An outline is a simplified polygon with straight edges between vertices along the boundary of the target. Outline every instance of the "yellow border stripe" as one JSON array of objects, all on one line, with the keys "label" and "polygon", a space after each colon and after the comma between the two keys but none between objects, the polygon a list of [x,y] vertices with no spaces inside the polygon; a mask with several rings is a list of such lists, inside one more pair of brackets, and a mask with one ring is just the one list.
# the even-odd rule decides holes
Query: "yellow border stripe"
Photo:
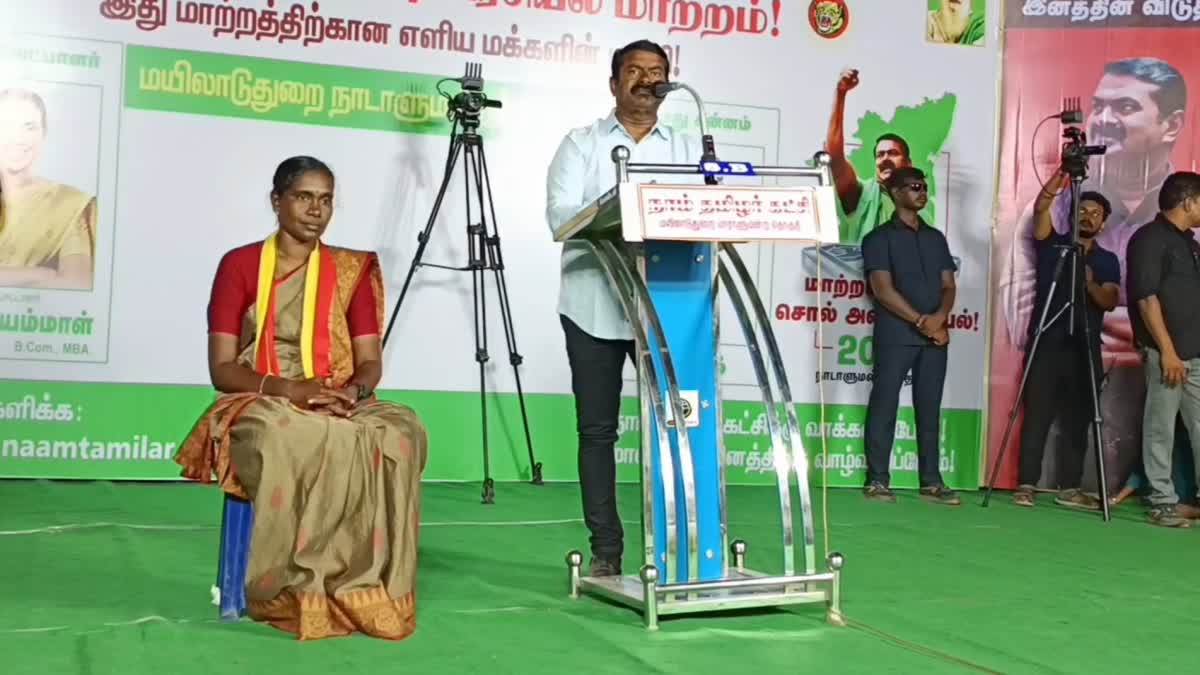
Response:
[{"label": "yellow border stripe", "polygon": [[[259,344],[267,319],[267,313],[274,277],[274,271],[276,260],[276,240],[277,234],[273,234],[265,240],[260,254],[259,269],[256,297],[256,316],[255,353],[258,354]],[[259,364],[266,369],[269,364]]]},{"label": "yellow border stripe", "polygon": [[303,367],[306,378],[315,378],[314,350],[315,318],[317,299],[319,294],[320,254],[320,243],[318,243],[310,254],[306,274],[304,293],[301,341],[301,351]]}]

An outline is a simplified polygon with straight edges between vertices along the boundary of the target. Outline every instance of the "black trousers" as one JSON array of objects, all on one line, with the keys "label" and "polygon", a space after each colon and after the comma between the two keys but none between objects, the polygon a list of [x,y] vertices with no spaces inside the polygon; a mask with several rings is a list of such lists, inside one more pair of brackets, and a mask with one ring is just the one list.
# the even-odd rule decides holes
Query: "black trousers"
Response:
[{"label": "black trousers", "polygon": [[[1023,405],[1024,419],[1021,434],[1018,480],[1019,485],[1037,485],[1041,477],[1046,438],[1054,420],[1059,418],[1062,437],[1056,464],[1056,483],[1060,489],[1080,488],[1088,440],[1088,428],[1093,416],[1093,403],[1088,385],[1090,375],[1086,348],[1040,345],[1030,364]],[[1098,351],[1092,354],[1097,386],[1103,373]]]},{"label": "black trousers", "polygon": [[866,485],[877,482],[886,486],[890,484],[889,464],[894,443],[899,396],[908,372],[912,372],[912,395],[917,431],[919,481],[922,487],[943,485],[939,464],[939,442],[940,410],[947,365],[948,347],[876,344],[874,350],[873,383],[869,398],[865,426],[867,466]]},{"label": "black trousers", "polygon": [[560,315],[565,337],[575,402],[578,439],[578,463],[585,523],[589,531],[592,554],[597,557],[619,558],[623,551],[623,528],[617,511],[615,445],[618,438],[619,413],[623,367],[626,358],[634,359],[634,344],[632,340],[606,340],[593,337],[565,316]]}]

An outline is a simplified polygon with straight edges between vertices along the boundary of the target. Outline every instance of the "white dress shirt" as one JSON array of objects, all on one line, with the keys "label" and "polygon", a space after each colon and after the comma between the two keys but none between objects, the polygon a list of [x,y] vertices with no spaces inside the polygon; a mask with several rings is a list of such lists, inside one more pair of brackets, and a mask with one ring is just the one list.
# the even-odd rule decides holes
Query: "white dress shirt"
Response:
[{"label": "white dress shirt", "polygon": [[[612,150],[620,144],[630,149],[630,163],[698,164],[702,155],[698,140],[659,123],[638,143],[615,117],[615,108],[607,117],[567,132],[548,169],[546,219],[552,232],[616,185],[616,168],[611,156]],[[566,241],[563,247],[558,311],[591,336],[602,339],[634,339],[629,321],[600,262],[585,241]],[[630,183],[661,182],[687,184],[703,182],[700,175],[657,176],[653,174],[630,174]]]}]

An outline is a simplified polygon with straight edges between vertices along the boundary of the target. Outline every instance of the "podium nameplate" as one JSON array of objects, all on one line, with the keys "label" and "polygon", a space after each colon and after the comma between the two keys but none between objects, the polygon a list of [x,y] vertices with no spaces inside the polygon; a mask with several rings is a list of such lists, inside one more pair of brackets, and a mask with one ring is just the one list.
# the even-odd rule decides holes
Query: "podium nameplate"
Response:
[{"label": "podium nameplate", "polygon": [[607,191],[556,230],[553,239],[560,242],[576,238],[593,238],[619,232],[624,241],[635,242],[655,240],[713,242],[735,241],[778,242],[836,242],[838,238],[838,220],[835,189],[830,185],[787,187],[719,186],[646,183],[623,183]]},{"label": "podium nameplate", "polygon": [[621,194],[623,238],[627,241],[661,240],[668,241],[772,241],[785,242],[837,240],[838,224],[833,186],[776,187],[671,185],[644,183],[640,184],[624,184],[619,187]]}]

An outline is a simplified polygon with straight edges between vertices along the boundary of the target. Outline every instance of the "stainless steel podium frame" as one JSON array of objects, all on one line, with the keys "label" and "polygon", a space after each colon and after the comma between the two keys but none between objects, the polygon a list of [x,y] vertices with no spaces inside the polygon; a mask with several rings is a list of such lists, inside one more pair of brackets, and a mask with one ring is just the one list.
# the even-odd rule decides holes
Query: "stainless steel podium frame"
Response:
[{"label": "stainless steel podium frame", "polygon": [[[583,554],[575,549],[567,554],[569,598],[578,599],[582,592],[604,597],[642,612],[647,629],[657,630],[659,616],[824,602],[829,623],[843,625],[839,595],[844,557],[834,551],[825,556],[826,571],[817,572],[808,465],[792,393],[769,316],[743,260],[731,242],[713,243],[713,251],[724,255],[713,268],[714,368],[719,357],[719,287],[726,288],[745,339],[760,389],[772,445],[779,497],[782,547],[782,574],[769,574],[745,568],[746,543],[740,539],[730,542],[727,524],[723,435],[718,424],[716,435],[722,547],[731,555],[723,557],[721,578],[700,581],[693,457],[686,428],[675,435],[679,467],[671,458],[669,433],[676,420],[686,420],[684,403],[662,322],[648,292],[645,256],[623,239],[619,195],[630,174],[700,175],[702,171],[695,165],[629,163],[629,150],[621,145],[612,152],[618,184],[555,231],[555,241],[580,240],[590,243],[615,290],[634,331],[641,420],[641,459],[643,562],[636,576],[582,577]],[[820,186],[832,189],[833,181],[829,155],[821,151],[814,156],[816,167],[754,167],[757,176],[816,178]],[[656,557],[652,449],[658,442],[665,521],[666,551]],[[801,533],[799,571],[796,564],[797,546],[793,522],[792,477],[798,491]],[[678,551],[676,514],[681,502],[686,515],[687,551]],[[688,579],[676,579],[675,558],[686,555]],[[716,419],[722,421],[719,381],[715,397]],[[676,475],[684,493],[676,495]],[[653,357],[661,359],[661,373]]]}]

